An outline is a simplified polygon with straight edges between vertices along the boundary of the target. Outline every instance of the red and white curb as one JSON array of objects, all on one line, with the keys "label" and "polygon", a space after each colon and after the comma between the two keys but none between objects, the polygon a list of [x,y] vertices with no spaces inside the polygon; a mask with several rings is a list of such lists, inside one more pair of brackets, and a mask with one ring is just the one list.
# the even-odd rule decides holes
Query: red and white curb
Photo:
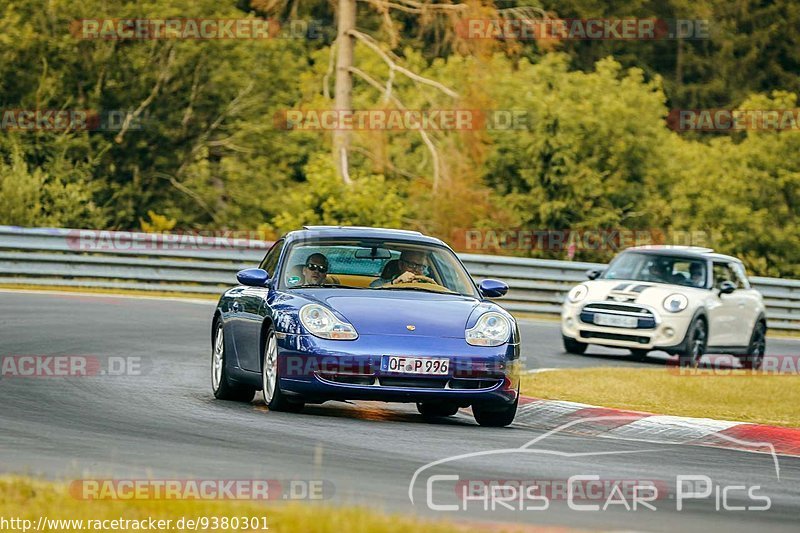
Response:
[{"label": "red and white curb", "polygon": [[561,428],[568,433],[609,438],[659,443],[698,445],[800,457],[800,429],[769,426],[757,424],[699,418],[659,415],[649,413],[607,408],[572,402],[521,397],[514,426],[547,431]]}]

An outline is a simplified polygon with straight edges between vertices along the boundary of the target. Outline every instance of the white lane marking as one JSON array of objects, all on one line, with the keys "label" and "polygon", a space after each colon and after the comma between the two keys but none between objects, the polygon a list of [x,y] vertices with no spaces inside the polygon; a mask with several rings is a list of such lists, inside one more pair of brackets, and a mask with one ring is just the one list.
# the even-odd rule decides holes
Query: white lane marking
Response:
[{"label": "white lane marking", "polygon": [[0,292],[7,293],[27,294],[77,296],[86,297],[109,298],[120,298],[167,301],[198,304],[203,305],[216,305],[217,301],[209,299],[201,299],[139,295],[121,294],[86,292],[74,291],[38,290],[26,289],[11,289],[1,288]]},{"label": "white lane marking", "polygon": [[723,421],[709,419],[659,415],[653,415],[618,427],[601,435],[610,437],[642,439],[653,442],[676,443],[684,443],[706,437],[742,423],[741,422]]},{"label": "white lane marking", "polygon": [[561,369],[553,368],[537,368],[535,369],[529,369],[525,371],[526,373],[530,374],[534,374],[542,372],[546,372],[559,370]]}]

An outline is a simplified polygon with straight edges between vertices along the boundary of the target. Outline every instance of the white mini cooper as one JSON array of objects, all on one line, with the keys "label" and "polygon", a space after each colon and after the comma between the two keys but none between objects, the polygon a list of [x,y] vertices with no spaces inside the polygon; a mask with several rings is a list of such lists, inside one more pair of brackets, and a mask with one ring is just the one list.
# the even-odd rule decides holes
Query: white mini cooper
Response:
[{"label": "white mini cooper", "polygon": [[638,358],[644,358],[649,351],[660,350],[679,357],[680,365],[696,366],[704,353],[729,354],[738,356],[744,368],[757,368],[761,366],[766,348],[767,323],[762,295],[752,288],[747,278],[743,264],[736,258],[715,253],[709,249],[692,247],[649,246],[628,249],[618,255],[605,270],[588,271],[589,281],[580,284],[570,290],[564,302],[561,321],[564,347],[568,353],[583,354],[589,344],[629,349]]}]

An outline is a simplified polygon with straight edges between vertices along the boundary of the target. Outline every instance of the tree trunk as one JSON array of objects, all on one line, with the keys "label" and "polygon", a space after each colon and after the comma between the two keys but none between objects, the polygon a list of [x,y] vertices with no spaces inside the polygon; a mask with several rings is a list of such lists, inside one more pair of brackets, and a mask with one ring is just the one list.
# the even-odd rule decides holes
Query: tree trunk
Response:
[{"label": "tree trunk", "polygon": [[[337,56],[336,68],[334,109],[339,112],[352,111],[352,74],[349,70],[353,65],[354,38],[348,32],[355,29],[356,13],[356,0],[339,0],[338,7]],[[336,128],[333,132],[333,156],[337,173],[346,184],[351,184],[348,165],[348,153],[350,145],[350,131]]]}]

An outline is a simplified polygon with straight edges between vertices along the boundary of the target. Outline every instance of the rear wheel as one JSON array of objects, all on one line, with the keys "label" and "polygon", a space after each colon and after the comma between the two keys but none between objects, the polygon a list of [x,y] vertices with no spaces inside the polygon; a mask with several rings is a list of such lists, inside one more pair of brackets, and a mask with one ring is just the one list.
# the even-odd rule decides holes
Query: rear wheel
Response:
[{"label": "rear wheel", "polygon": [[687,332],[687,343],[683,350],[679,355],[679,365],[685,367],[691,367],[695,368],[699,365],[700,361],[706,350],[707,342],[707,328],[704,319],[696,319]]},{"label": "rear wheel", "polygon": [[519,394],[512,405],[504,404],[500,405],[482,404],[476,404],[472,406],[473,414],[479,425],[489,427],[504,427],[510,425],[514,420],[518,406]]},{"label": "rear wheel", "polygon": [[766,349],[766,325],[762,322],[758,322],[754,328],[748,350],[748,354],[739,360],[744,369],[759,369],[762,367]]},{"label": "rear wheel", "polygon": [[277,411],[298,412],[303,409],[304,405],[303,401],[290,400],[283,392],[280,388],[277,339],[274,331],[271,327],[267,332],[265,339],[265,344],[263,352],[262,371],[262,385],[264,400],[268,407],[272,411]]},{"label": "rear wheel", "polygon": [[588,345],[585,343],[580,342],[570,337],[562,335],[563,345],[566,352],[579,355],[584,354],[586,350]]},{"label": "rear wheel", "polygon": [[453,416],[457,413],[459,408],[458,405],[443,403],[436,403],[424,402],[416,404],[418,410],[421,415],[426,418],[445,417]]},{"label": "rear wheel", "polygon": [[215,398],[222,400],[227,400],[248,402],[252,400],[255,393],[255,388],[250,386],[240,384],[231,380],[228,375],[224,333],[224,329],[221,321],[217,324],[212,344],[212,355],[211,374],[212,388]]}]

